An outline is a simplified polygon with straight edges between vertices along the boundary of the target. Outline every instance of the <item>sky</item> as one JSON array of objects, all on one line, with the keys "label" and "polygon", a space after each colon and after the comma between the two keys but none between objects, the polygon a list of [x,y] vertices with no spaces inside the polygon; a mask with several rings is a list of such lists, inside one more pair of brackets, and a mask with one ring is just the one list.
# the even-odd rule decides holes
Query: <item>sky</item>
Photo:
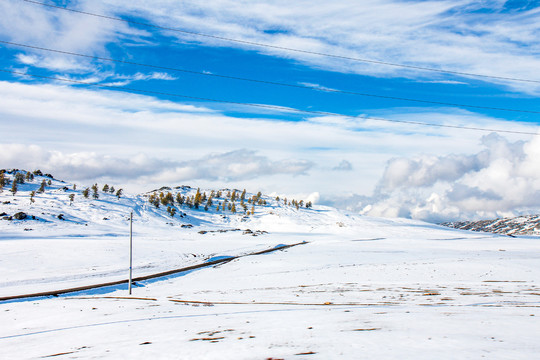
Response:
[{"label": "sky", "polygon": [[235,188],[305,199],[374,216],[405,217],[435,222],[539,213],[540,200],[540,140],[539,131],[540,119],[540,4],[535,1],[342,1],[240,1],[236,0],[172,1],[63,0],[38,2],[19,0],[1,1],[0,51],[0,168],[38,169],[79,184],[108,183],[135,193],[180,184],[210,188]]}]

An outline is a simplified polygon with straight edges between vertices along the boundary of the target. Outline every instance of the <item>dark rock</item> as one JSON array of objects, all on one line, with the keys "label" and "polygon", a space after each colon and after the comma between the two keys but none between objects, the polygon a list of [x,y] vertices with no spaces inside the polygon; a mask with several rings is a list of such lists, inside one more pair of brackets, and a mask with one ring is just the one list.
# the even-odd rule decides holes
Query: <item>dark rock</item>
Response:
[{"label": "dark rock", "polygon": [[15,218],[13,219],[19,220],[23,220],[27,218],[28,217],[26,213],[22,212],[20,212],[16,213],[13,217]]},{"label": "dark rock", "polygon": [[1,214],[0,212],[0,216],[7,216],[7,213],[3,212]]},{"label": "dark rock", "polygon": [[61,220],[65,220],[64,215],[62,214],[60,214],[56,217]]}]

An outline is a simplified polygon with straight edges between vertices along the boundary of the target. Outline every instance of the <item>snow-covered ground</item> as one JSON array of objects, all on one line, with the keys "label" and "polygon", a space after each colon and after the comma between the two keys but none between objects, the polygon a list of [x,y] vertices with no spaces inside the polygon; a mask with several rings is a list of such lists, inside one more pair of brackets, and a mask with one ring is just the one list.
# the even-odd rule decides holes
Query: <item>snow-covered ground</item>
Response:
[{"label": "snow-covered ground", "polygon": [[[0,358],[12,359],[63,358],[225,359],[348,359],[441,358],[534,359],[540,352],[540,240],[536,237],[509,237],[455,230],[409,220],[368,218],[322,206],[306,209],[279,205],[267,198],[269,205],[257,207],[253,217],[182,208],[187,216],[170,218],[164,210],[149,206],[145,197],[101,195],[99,200],[84,199],[71,185],[54,181],[44,194],[35,196],[35,204],[28,201],[32,183],[24,184],[14,197],[6,186],[0,196],[0,213],[11,215],[21,210],[38,218],[34,220],[0,220],[0,297],[64,288],[127,278],[130,210],[134,211],[134,277],[199,263],[218,256],[241,255],[286,244],[307,242],[281,251],[242,257],[227,263],[138,283],[129,297],[126,284],[47,298],[35,298],[0,302]],[[245,229],[268,231],[258,237],[243,233]],[[67,199],[71,192],[77,195],[72,206]]]}]

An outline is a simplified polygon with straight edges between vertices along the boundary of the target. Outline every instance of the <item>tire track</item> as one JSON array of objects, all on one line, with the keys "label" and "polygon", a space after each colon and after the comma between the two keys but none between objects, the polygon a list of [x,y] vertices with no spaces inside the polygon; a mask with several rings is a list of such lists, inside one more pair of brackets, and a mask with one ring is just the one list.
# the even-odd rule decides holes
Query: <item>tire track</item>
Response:
[{"label": "tire track", "polygon": [[[225,257],[203,263],[152,274],[136,277],[132,279],[132,283],[139,281],[149,280],[198,269],[219,265],[244,257],[267,254],[276,251],[283,250],[300,245],[307,244],[307,242],[303,242],[287,245],[281,245],[268,249],[242,255],[232,256]],[[0,301],[14,300],[39,297],[56,296],[63,294],[100,288],[104,287],[113,286],[124,284],[128,284],[129,280],[127,279],[95,284],[49,291],[0,297]]]}]

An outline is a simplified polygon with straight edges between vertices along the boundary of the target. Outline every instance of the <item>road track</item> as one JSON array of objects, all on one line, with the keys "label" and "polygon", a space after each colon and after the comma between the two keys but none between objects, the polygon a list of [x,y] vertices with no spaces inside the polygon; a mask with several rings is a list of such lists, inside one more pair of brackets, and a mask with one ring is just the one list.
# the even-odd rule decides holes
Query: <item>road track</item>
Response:
[{"label": "road track", "polygon": [[[158,278],[189,271],[217,265],[225,263],[244,257],[265,254],[280,250],[284,250],[299,245],[307,244],[307,241],[288,245],[279,245],[273,248],[241,255],[226,257],[203,263],[152,274],[136,277],[132,279],[132,282],[136,282]],[[63,294],[76,292],[111,286],[123,284],[128,284],[129,280],[127,279],[76,287],[49,291],[0,297],[0,301],[6,301],[39,297],[56,296]]]}]

